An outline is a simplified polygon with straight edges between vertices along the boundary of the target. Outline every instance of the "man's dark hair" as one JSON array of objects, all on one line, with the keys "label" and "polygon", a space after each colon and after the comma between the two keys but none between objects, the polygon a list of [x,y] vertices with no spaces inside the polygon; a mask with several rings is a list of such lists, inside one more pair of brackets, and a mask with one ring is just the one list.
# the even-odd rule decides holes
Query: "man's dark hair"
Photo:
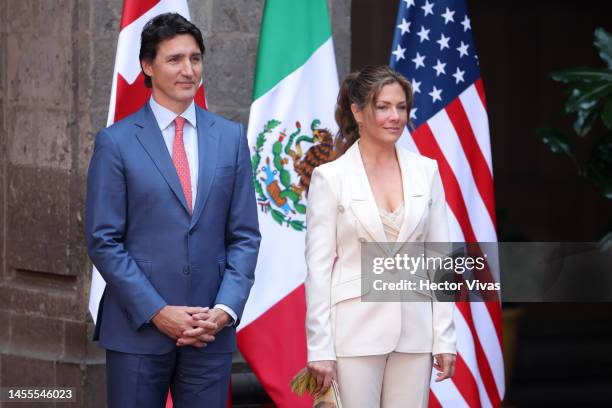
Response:
[{"label": "man's dark hair", "polygon": [[[202,54],[206,52],[201,32],[194,24],[190,22],[178,13],[165,13],[157,16],[147,22],[143,29],[141,36],[141,44],[139,58],[142,70],[142,61],[152,62],[155,58],[159,45],[162,41],[174,38],[178,35],[189,34],[194,38],[200,49]],[[143,71],[145,86],[151,89],[152,85],[151,78]]]}]

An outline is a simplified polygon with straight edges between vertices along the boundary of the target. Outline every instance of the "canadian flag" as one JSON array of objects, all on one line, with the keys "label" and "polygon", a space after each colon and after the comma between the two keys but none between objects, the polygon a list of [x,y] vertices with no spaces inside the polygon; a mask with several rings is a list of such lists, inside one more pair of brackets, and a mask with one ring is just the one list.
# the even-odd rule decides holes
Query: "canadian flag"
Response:
[{"label": "canadian flag", "polygon": [[[107,121],[107,127],[138,110],[148,101],[152,91],[144,85],[144,77],[142,73],[139,58],[140,43],[142,30],[146,23],[157,15],[170,12],[178,13],[190,21],[189,9],[186,0],[124,0],[112,82],[112,86]],[[94,321],[97,320],[99,306],[106,284],[99,272],[93,266],[89,303],[89,310]],[[194,101],[202,108],[206,108],[206,101],[204,87],[200,85]],[[169,393],[166,408],[172,407],[172,402]]]}]

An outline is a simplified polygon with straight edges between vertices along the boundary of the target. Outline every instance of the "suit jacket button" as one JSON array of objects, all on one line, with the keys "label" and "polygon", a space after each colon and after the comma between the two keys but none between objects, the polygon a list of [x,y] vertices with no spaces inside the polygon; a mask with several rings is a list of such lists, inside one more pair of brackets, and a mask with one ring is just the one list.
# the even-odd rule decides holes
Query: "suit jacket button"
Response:
[{"label": "suit jacket button", "polygon": [[433,206],[432,205],[432,199],[429,199],[428,204],[429,207]]},{"label": "suit jacket button", "polygon": [[367,242],[365,238],[361,237],[359,237],[358,240],[360,243],[365,243]]},{"label": "suit jacket button", "polygon": [[186,275],[189,275],[190,274],[190,270],[189,266],[185,266],[183,269],[183,273]]},{"label": "suit jacket button", "polygon": [[416,241],[418,242],[422,241],[423,236],[424,235],[420,234],[416,237]]},{"label": "suit jacket button", "polygon": [[338,212],[343,213],[345,210],[344,206],[340,205],[338,205]]}]

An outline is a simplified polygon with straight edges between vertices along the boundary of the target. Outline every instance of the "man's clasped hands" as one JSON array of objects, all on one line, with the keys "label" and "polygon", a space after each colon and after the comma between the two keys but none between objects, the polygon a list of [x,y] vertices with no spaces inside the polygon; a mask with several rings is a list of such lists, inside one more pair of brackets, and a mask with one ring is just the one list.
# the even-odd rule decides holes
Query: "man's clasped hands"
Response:
[{"label": "man's clasped hands", "polygon": [[152,318],[152,323],[163,333],[175,340],[177,346],[194,346],[199,348],[206,347],[207,343],[213,342],[216,334],[230,322],[231,318],[226,312],[220,309],[204,307],[172,306],[166,305]]}]

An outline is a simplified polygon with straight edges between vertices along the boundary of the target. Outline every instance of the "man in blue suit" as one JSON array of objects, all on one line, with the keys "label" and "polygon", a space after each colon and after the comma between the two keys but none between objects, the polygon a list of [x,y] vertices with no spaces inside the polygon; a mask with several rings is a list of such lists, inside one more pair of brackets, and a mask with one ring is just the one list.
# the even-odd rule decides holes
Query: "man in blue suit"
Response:
[{"label": "man in blue suit", "polygon": [[152,97],[141,110],[98,133],[88,175],[86,211],[86,238],[90,258],[107,283],[96,327],[96,337],[107,352],[107,394],[109,407],[163,407],[170,387],[176,407],[224,407],[227,399],[232,353],[237,348],[235,331],[252,285],[260,240],[249,150],[242,126],[201,109],[194,104],[194,97],[201,81],[204,46],[201,33],[196,26],[177,14],[164,14],[153,19],[144,27],[141,38],[140,60],[146,85],[152,88]]}]

